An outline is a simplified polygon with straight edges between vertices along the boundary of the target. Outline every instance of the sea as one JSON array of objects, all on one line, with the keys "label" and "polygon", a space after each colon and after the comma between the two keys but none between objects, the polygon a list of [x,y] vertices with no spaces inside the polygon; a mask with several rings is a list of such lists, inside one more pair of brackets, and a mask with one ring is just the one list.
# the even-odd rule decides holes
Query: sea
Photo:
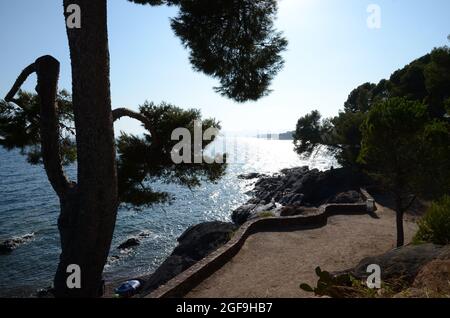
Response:
[{"label": "sea", "polygon": [[[134,277],[152,273],[170,254],[177,243],[177,239],[188,227],[207,221],[231,221],[231,212],[249,199],[248,191],[252,189],[255,180],[240,180],[238,175],[255,172],[266,174],[278,173],[281,169],[302,166],[324,170],[337,165],[333,158],[323,151],[308,159],[301,159],[294,151],[293,142],[288,140],[270,140],[247,137],[227,137],[221,136],[207,149],[210,156],[226,152],[228,165],[225,176],[216,183],[204,183],[200,187],[192,189],[177,185],[156,182],[152,185],[154,189],[169,192],[175,197],[171,204],[160,204],[138,211],[120,207],[108,263],[105,267],[104,276],[107,281],[116,281],[121,278]],[[58,199],[50,186],[42,166],[31,166],[19,152],[0,149],[0,241],[29,234],[34,234],[33,239],[7,255],[0,255],[0,297],[27,297],[35,294],[37,290],[51,286],[60,251],[59,235],[57,227],[59,208]],[[144,233],[141,245],[131,250],[119,251],[116,247],[129,238]],[[76,165],[66,167],[66,172],[74,181],[76,177]]]}]

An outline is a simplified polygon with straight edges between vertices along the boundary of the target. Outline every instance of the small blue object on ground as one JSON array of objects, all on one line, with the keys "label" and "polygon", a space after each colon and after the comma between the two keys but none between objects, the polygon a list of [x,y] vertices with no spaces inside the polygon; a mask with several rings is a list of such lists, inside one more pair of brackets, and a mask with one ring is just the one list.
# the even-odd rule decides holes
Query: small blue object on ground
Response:
[{"label": "small blue object on ground", "polygon": [[136,280],[132,280],[125,282],[115,289],[115,292],[118,296],[123,297],[130,297],[136,294],[141,286],[141,285],[140,281]]}]

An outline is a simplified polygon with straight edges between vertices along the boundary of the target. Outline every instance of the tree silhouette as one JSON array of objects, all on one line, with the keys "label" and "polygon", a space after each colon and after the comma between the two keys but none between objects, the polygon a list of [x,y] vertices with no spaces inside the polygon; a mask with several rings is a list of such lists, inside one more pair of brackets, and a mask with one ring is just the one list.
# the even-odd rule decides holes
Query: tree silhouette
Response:
[{"label": "tree silhouette", "polygon": [[412,101],[418,101],[426,105],[428,114],[431,118],[441,121],[447,121],[444,117],[450,104],[450,48],[446,47],[435,48],[429,53],[413,61],[405,67],[394,72],[389,79],[383,79],[377,84],[365,83],[354,89],[349,95],[347,100],[344,104],[344,110],[337,116],[333,118],[323,119],[316,110],[299,119],[294,137],[296,150],[301,156],[309,156],[321,146],[326,147],[337,159],[340,165],[359,168],[358,159],[361,148],[362,135],[360,127],[367,117],[368,113],[375,104],[385,101],[390,98],[397,97],[405,98]]},{"label": "tree silhouette", "polygon": [[[70,181],[64,174],[59,110],[56,103],[59,72],[59,62],[51,56],[45,56],[38,59],[22,72],[5,100],[11,102],[26,78],[33,73],[37,74],[40,107],[38,119],[40,145],[38,155],[42,159],[48,178],[60,201],[60,214],[58,223],[61,239],[61,255],[54,282],[57,297],[96,297],[101,295],[103,268],[109,252],[116,219],[117,209],[121,199],[131,204],[143,205],[163,198],[144,187],[137,187],[148,177],[163,177],[189,185],[195,185],[199,180],[198,175],[208,176],[213,179],[220,174],[220,169],[196,166],[191,167],[191,172],[198,177],[186,177],[182,167],[166,166],[167,149],[162,142],[166,135],[158,136],[160,122],[151,116],[158,116],[158,110],[148,105],[141,108],[140,113],[125,109],[111,110],[110,77],[106,0],[64,0],[64,13],[67,19],[71,16],[66,11],[69,5],[78,5],[81,10],[81,28],[67,28],[72,70],[72,99],[77,161],[77,182]],[[134,0],[135,3],[153,5],[170,5],[179,7],[179,14],[172,22],[172,28],[190,52],[190,59],[195,69],[219,80],[218,92],[239,102],[258,99],[267,93],[271,80],[284,64],[280,55],[288,43],[274,28],[273,23],[277,10],[276,0]],[[116,146],[113,127],[113,122],[125,116],[140,120],[149,133],[142,140],[125,135],[118,139],[120,159],[116,161]],[[68,277],[67,266],[75,263],[81,267],[81,289],[68,289],[66,282]],[[176,116],[165,123],[187,123],[174,120],[187,114],[172,107],[166,110],[166,116]],[[199,113],[188,113],[190,119],[197,118]],[[22,105],[24,113],[17,112],[27,118],[26,105]],[[6,105],[2,109],[11,110]]]},{"label": "tree silhouette", "polygon": [[417,196],[434,199],[448,193],[450,176],[450,151],[449,147],[450,125],[444,121],[430,120],[427,107],[423,103],[396,97],[378,103],[373,106],[362,126],[362,147],[359,159],[372,176],[380,182],[386,191],[392,194],[395,202],[397,233],[397,246],[403,246],[404,242],[403,217]]}]

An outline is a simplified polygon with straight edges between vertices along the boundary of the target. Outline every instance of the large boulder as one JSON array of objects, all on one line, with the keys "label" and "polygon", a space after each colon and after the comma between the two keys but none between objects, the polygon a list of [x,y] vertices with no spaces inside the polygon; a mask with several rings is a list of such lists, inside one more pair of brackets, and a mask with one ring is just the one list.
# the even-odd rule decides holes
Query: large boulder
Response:
[{"label": "large boulder", "polygon": [[143,285],[142,294],[146,295],[153,291],[190,267],[198,261],[202,259],[228,242],[237,228],[235,224],[215,221],[203,223],[193,226],[186,230],[178,239],[178,245],[172,253],[152,275],[142,279]]},{"label": "large boulder", "polygon": [[376,264],[380,266],[382,279],[384,281],[390,281],[400,279],[406,283],[412,283],[424,265],[441,256],[450,251],[450,246],[444,247],[431,244],[422,244],[424,245],[411,246],[407,246],[395,249],[381,255],[363,259],[354,269],[350,270],[350,273],[356,277],[362,279],[366,279],[368,276],[367,269],[370,264]]},{"label": "large boulder", "polygon": [[193,265],[196,261],[188,257],[176,255],[171,255],[158,267],[154,273],[146,278],[142,278],[143,284],[143,288],[141,292],[144,295],[146,295],[157,289],[160,286],[166,283],[179,274]]},{"label": "large boulder", "polygon": [[333,169],[326,171],[320,171],[316,169],[311,170],[307,167],[299,167],[301,168],[283,169],[280,173],[270,177],[265,177],[258,180],[255,184],[253,194],[256,199],[252,200],[252,203],[257,202],[265,204],[274,201],[283,205],[293,205],[318,206],[328,202],[331,200],[337,203],[350,203],[359,202],[361,198],[356,194],[362,184],[367,182],[364,177],[348,168]]},{"label": "large boulder", "polygon": [[252,212],[255,208],[258,205],[254,204],[248,204],[241,206],[232,212],[232,213],[231,217],[233,222],[238,225],[241,225],[246,222],[249,218]]},{"label": "large boulder", "polygon": [[322,172],[317,170],[313,170],[306,174],[304,176],[298,183],[295,189],[296,192],[305,194],[304,195],[303,201],[313,205],[318,206],[326,202],[340,193],[345,192],[359,190],[363,181],[361,175],[352,171],[351,169],[343,168],[339,169],[335,169]]},{"label": "large boulder", "polygon": [[212,222],[208,222],[199,224],[191,227],[184,232],[178,239],[178,245],[172,253],[176,255],[187,256],[195,260],[200,260],[219,247],[223,245],[230,240],[232,234],[237,228],[234,224],[216,221]]},{"label": "large boulder", "polygon": [[336,195],[330,199],[329,199],[328,203],[341,204],[347,204],[360,203],[364,202],[364,201],[360,193],[360,192],[352,190],[352,191],[343,192]]},{"label": "large boulder", "polygon": [[290,192],[287,193],[282,195],[278,201],[281,204],[284,206],[299,206],[303,205],[304,194],[300,193]]},{"label": "large boulder", "polygon": [[235,210],[232,214],[232,219],[235,224],[241,225],[250,220],[260,217],[260,214],[267,212],[273,213],[275,216],[281,208],[281,205],[277,204],[273,201],[269,203],[251,204],[247,204],[242,206]]},{"label": "large boulder", "polygon": [[450,259],[442,260],[438,259],[432,261],[424,266],[420,271],[415,279],[411,289],[418,291],[422,291],[425,298],[427,295],[434,296],[450,295]]}]

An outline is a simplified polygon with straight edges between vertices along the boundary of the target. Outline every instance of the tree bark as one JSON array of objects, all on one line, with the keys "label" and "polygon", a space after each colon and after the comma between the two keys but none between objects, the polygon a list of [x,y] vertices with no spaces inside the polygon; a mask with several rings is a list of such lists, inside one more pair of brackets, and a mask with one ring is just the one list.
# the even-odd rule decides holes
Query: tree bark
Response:
[{"label": "tree bark", "polygon": [[[59,120],[56,99],[58,84],[60,64],[54,57],[47,55],[39,58],[33,63],[24,69],[5,98],[7,102],[12,101],[16,103],[18,102],[14,97],[24,82],[32,73],[36,73],[38,82],[36,88],[40,101],[40,122],[41,148],[44,167],[49,181],[55,192],[60,198],[64,196],[69,189],[75,185],[68,180],[64,173],[61,159],[59,133]],[[25,105],[17,105],[23,108]]]},{"label": "tree bark", "polygon": [[403,221],[404,209],[402,205],[402,201],[400,198],[396,198],[396,218],[397,238],[397,247],[402,247],[404,244],[404,230]]},{"label": "tree bark", "polygon": [[[114,137],[110,92],[108,35],[107,30],[107,7],[106,0],[64,0],[65,12],[68,5],[75,4],[81,8],[81,28],[67,29],[72,69],[72,91],[76,133],[78,168],[78,185],[76,191],[68,191],[68,195],[61,200],[61,214],[59,224],[62,251],[55,281],[56,297],[99,297],[102,292],[102,272],[108,256],[114,230],[118,206],[117,189],[117,178]],[[66,283],[70,273],[65,272],[72,263],[81,267],[81,289],[69,289]]]}]

